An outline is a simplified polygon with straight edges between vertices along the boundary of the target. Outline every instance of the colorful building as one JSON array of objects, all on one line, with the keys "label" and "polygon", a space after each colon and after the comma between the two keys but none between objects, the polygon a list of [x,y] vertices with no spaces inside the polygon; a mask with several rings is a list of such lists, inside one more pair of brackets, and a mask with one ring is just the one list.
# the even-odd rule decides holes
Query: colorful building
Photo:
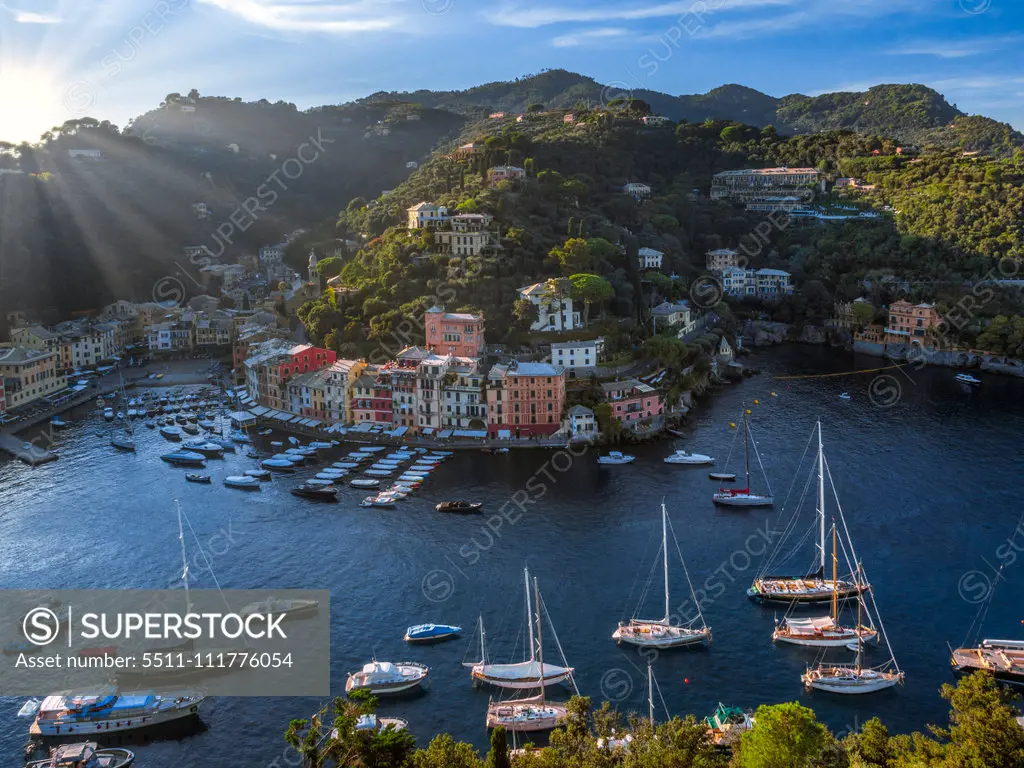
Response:
[{"label": "colorful building", "polygon": [[572,298],[568,295],[562,295],[555,280],[550,280],[524,287],[519,289],[519,297],[529,301],[537,307],[538,318],[531,326],[531,331],[559,331],[572,330],[582,327],[580,313],[574,310]]},{"label": "colorful building", "polygon": [[388,363],[381,371],[382,377],[390,377],[392,396],[392,422],[395,428],[405,427],[409,434],[418,434],[419,429],[417,415],[417,375],[420,362],[433,354],[430,350],[420,347],[415,346],[406,348],[399,352],[394,361]]},{"label": "colorful building", "polygon": [[484,344],[485,321],[483,314],[467,313],[447,313],[441,308],[435,306],[426,311],[424,318],[427,349],[438,354],[466,357],[478,357],[483,354]]},{"label": "colorful building", "polygon": [[553,434],[559,430],[565,399],[565,369],[546,363],[512,363],[495,365],[488,374],[487,389],[487,415],[489,435],[493,437],[528,437]]},{"label": "colorful building", "polygon": [[354,422],[358,424],[366,422],[378,424],[391,424],[393,419],[391,377],[375,370],[367,368],[353,384],[352,405]]},{"label": "colorful building", "polygon": [[663,407],[658,392],[652,387],[634,379],[607,383],[601,385],[606,401],[610,404],[612,416],[625,426],[635,428],[641,421],[663,414]]},{"label": "colorful building", "polygon": [[55,352],[23,347],[5,347],[0,352],[0,379],[3,383],[4,397],[4,410],[20,407],[66,389],[67,385],[65,376],[58,372],[59,355]]},{"label": "colorful building", "polygon": [[487,430],[487,417],[486,370],[477,358],[467,357],[453,357],[450,364],[443,389],[443,427],[467,430]]},{"label": "colorful building", "polygon": [[900,300],[889,306],[889,322],[885,330],[885,343],[921,346],[931,346],[928,340],[929,333],[939,325],[941,318],[934,304],[923,303],[914,305],[905,300]]},{"label": "colorful building", "polygon": [[353,386],[368,366],[365,361],[347,360],[336,360],[327,368],[323,372],[325,379],[324,409],[326,419],[335,423],[350,424],[355,420],[353,405]]}]

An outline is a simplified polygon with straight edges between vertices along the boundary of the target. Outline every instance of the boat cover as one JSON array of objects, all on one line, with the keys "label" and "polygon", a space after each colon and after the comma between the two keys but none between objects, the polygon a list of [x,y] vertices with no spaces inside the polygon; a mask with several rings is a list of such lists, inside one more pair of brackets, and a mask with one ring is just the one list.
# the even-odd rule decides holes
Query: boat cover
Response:
[{"label": "boat cover", "polygon": [[[477,667],[478,672],[488,678],[508,680],[535,680],[540,678],[541,666],[540,661],[534,660],[511,664],[488,664]],[[571,672],[571,668],[564,667],[547,663],[543,664],[545,679],[565,675]]]},{"label": "boat cover", "polygon": [[825,630],[832,630],[835,626],[835,620],[831,617],[820,617],[818,618],[796,619],[787,619],[787,626],[791,634],[796,635],[813,635],[817,632]]}]

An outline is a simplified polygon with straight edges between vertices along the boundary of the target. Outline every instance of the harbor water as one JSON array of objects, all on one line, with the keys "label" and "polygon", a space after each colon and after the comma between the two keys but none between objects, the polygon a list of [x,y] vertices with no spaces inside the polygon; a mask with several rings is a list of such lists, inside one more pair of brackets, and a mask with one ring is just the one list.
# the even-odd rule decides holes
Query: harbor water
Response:
[{"label": "harbor water", "polygon": [[[429,690],[417,696],[382,702],[381,713],[405,718],[422,746],[439,731],[486,748],[484,717],[490,691],[473,688],[462,662],[474,660],[473,627],[482,615],[492,661],[521,660],[525,641],[522,568],[529,565],[582,694],[646,713],[646,655],[610,640],[618,621],[633,616],[661,542],[660,504],[664,500],[714,641],[707,648],[661,652],[652,664],[669,713],[708,715],[719,701],[742,708],[799,699],[840,734],[877,715],[894,731],[905,732],[947,722],[939,687],[951,680],[948,649],[975,635],[1024,639],[1020,598],[1024,572],[1019,525],[1020,436],[1024,430],[1024,380],[986,376],[976,388],[955,383],[951,369],[895,370],[845,377],[779,379],[885,365],[818,348],[784,347],[747,358],[762,373],[704,395],[683,437],[622,449],[638,457],[630,466],[597,466],[597,450],[521,450],[503,454],[459,452],[395,509],[360,509],[365,492],[345,486],[336,505],[310,503],[287,492],[316,468],[277,477],[252,494],[223,487],[223,478],[257,466],[243,451],[207,463],[212,485],[188,484],[184,473],[158,459],[173,446],[137,420],[138,453],[120,454],[108,445],[111,427],[91,405],[64,416],[73,426],[55,435],[60,461],[34,468],[6,459],[0,462],[0,583],[3,588],[162,588],[176,584],[181,572],[175,500],[179,500],[193,532],[186,531],[193,587],[214,588],[207,557],[221,587],[331,589],[332,691],[342,695],[347,674],[371,659],[425,661],[431,668]],[[793,477],[816,420],[821,420],[828,463],[853,541],[871,582],[905,685],[882,693],[851,698],[804,692],[799,677],[815,653],[771,643],[775,609],[754,605],[744,596],[769,542],[789,517],[781,501],[801,495],[806,476]],[[145,768],[295,764],[281,737],[290,720],[309,716],[325,702],[316,699],[218,698],[205,703],[200,722],[184,733],[159,734],[132,748]],[[679,447],[716,457],[715,470],[742,473],[742,449],[734,437],[744,403],[751,411],[751,428],[777,502],[775,510],[730,510],[713,507],[708,468],[668,465],[661,460]],[[0,755],[9,763],[27,743],[29,722],[15,716],[24,699],[0,698]],[[435,646],[410,648],[401,640],[407,625],[438,621],[465,627],[465,638]],[[433,505],[448,498],[483,501],[484,515],[438,515]],[[685,575],[670,551],[672,605],[692,612]],[[664,610],[657,570],[642,615],[656,619]],[[815,559],[810,544],[789,570],[801,573]],[[558,659],[555,637],[545,633],[545,659]],[[256,439],[263,456],[276,452],[269,443],[276,436]],[[334,462],[352,448],[343,446],[323,454]],[[885,659],[884,649],[870,649],[867,664]],[[983,627],[971,625],[990,602]],[[570,692],[558,686],[549,695],[564,698]],[[759,491],[764,481],[756,470],[752,484]]]}]

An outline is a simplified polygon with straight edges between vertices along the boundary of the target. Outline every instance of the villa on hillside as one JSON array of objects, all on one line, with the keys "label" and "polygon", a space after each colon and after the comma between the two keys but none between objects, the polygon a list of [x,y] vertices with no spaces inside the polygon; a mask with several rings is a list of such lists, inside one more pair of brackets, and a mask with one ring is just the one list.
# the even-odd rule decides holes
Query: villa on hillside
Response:
[{"label": "villa on hillside", "polygon": [[631,196],[638,202],[651,196],[652,192],[651,187],[645,183],[631,182],[624,185],[622,192]]},{"label": "villa on hillside", "polygon": [[439,206],[435,204],[423,201],[407,209],[408,221],[408,229],[414,229],[433,228],[448,220],[448,209],[444,206]]},{"label": "villa on hillside", "polygon": [[571,376],[586,376],[594,371],[604,347],[604,338],[598,338],[593,340],[583,341],[572,341],[551,343],[551,361],[553,365],[567,369]]},{"label": "villa on hillside", "polygon": [[426,346],[430,351],[440,354],[474,358],[482,355],[484,344],[485,321],[483,314],[467,313],[447,313],[441,307],[433,306],[424,315]]},{"label": "villa on hillside", "polygon": [[885,330],[885,343],[921,346],[931,346],[928,336],[930,331],[938,327],[942,319],[934,304],[924,303],[913,305],[905,300],[900,300],[891,304],[889,308],[889,322]]},{"label": "villa on hillside", "polygon": [[611,406],[612,416],[625,426],[636,428],[640,421],[663,414],[663,407],[658,392],[651,386],[634,379],[601,384],[605,399]]},{"label": "villa on hillside", "polygon": [[538,318],[531,326],[531,331],[560,331],[573,330],[582,327],[580,312],[574,311],[572,298],[568,296],[559,296],[553,280],[534,284],[519,289],[519,298],[528,300],[537,307]]},{"label": "villa on hillside", "polygon": [[639,269],[661,269],[663,263],[664,253],[655,249],[647,247],[639,248],[638,255]]},{"label": "villa on hillside", "polygon": [[726,248],[710,250],[706,253],[706,267],[708,271],[714,272],[729,267],[739,267],[739,254],[734,250]]},{"label": "villa on hillside", "polygon": [[488,178],[491,183],[506,180],[516,180],[525,178],[526,174],[525,169],[515,166],[497,166],[489,169],[488,174]]}]

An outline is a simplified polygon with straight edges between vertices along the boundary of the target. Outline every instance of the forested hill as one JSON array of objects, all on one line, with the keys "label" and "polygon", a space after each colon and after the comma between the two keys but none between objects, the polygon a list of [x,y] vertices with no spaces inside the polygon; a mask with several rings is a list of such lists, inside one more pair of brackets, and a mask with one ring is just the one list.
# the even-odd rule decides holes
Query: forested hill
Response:
[{"label": "forested hill", "polygon": [[781,133],[808,133],[844,129],[885,136],[902,142],[918,144],[931,143],[970,150],[1011,150],[1024,144],[1024,136],[1006,124],[983,117],[968,117],[933,89],[917,84],[877,85],[863,93],[851,92],[830,93],[812,97],[797,94],[776,98],[742,85],[726,84],[706,93],[676,96],[638,87],[635,83],[615,82],[604,84],[583,75],[558,69],[510,81],[490,83],[460,91],[428,91],[376,93],[363,101],[400,99],[454,111],[488,110],[522,112],[532,104],[570,109],[580,104],[599,105],[622,97],[645,101],[653,112],[678,120],[701,122],[707,119],[731,120],[761,127],[772,125]]},{"label": "forested hill", "polygon": [[[86,118],[55,127],[37,145],[0,145],[0,206],[0,306],[29,312],[47,320],[79,310],[94,309],[116,298],[151,300],[155,282],[171,273],[194,289],[195,269],[180,275],[184,246],[205,245],[218,252],[214,234],[249,199],[263,191],[256,220],[236,214],[225,253],[226,262],[280,240],[285,233],[333,215],[356,196],[374,197],[408,176],[407,162],[425,160],[439,141],[458,133],[465,119],[453,113],[401,104],[348,105],[300,112],[293,105],[171,94],[161,107],[139,117],[125,129]],[[192,205],[202,202],[210,209],[210,216],[200,219]],[[78,150],[99,150],[100,158],[84,157]]]}]

